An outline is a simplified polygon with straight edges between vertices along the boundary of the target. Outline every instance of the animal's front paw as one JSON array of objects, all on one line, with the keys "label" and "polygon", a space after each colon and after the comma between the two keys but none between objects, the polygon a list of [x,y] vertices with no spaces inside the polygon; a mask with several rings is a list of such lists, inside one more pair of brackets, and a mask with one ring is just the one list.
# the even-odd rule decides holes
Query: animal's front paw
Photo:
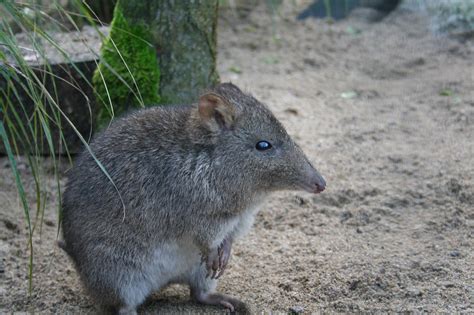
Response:
[{"label": "animal's front paw", "polygon": [[219,267],[220,271],[216,277],[216,279],[220,277],[224,272],[227,266],[230,259],[232,244],[232,242],[228,239],[224,239],[220,246],[218,248],[219,263]]},{"label": "animal's front paw", "polygon": [[228,239],[224,239],[224,240],[219,247],[210,251],[207,255],[203,255],[202,262],[205,263],[207,271],[207,277],[211,277],[211,279],[218,279],[222,275],[228,264],[230,257],[231,250],[232,244]]}]

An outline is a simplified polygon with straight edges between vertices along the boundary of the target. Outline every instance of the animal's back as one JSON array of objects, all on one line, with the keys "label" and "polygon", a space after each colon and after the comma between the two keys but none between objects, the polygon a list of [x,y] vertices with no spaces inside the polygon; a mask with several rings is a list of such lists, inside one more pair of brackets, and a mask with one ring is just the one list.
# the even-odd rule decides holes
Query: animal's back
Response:
[{"label": "animal's back", "polygon": [[[67,185],[63,198],[62,226],[66,250],[80,266],[82,259],[98,250],[112,252],[117,246],[122,247],[124,252],[140,251],[144,241],[150,241],[166,235],[158,230],[153,230],[149,223],[153,216],[167,210],[166,199],[158,196],[166,197],[167,189],[163,185],[171,171],[170,155],[177,156],[183,150],[180,146],[180,134],[176,132],[176,128],[185,123],[187,108],[168,108],[152,108],[138,111],[116,121],[105,131],[97,136],[90,145],[94,158],[87,149],[78,157],[73,168],[69,172]],[[101,163],[110,178],[104,172],[97,163],[96,159]],[[166,214],[161,220],[166,220]]]}]

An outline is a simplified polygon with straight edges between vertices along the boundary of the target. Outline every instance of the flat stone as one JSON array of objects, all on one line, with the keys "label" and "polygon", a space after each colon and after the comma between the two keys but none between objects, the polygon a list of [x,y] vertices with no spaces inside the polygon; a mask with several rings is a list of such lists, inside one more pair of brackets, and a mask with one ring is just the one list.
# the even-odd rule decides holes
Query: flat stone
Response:
[{"label": "flat stone", "polygon": [[[93,74],[97,65],[101,42],[101,38],[95,29],[85,27],[82,32],[58,33],[49,34],[65,54],[43,39],[38,42],[44,49],[41,54],[35,49],[29,34],[21,33],[16,35],[18,44],[28,65],[33,66],[33,72],[44,84],[45,88],[59,106],[60,112],[54,103],[43,97],[43,106],[48,116],[53,117],[62,111],[60,119],[48,122],[50,129],[55,154],[77,153],[82,150],[83,144],[75,129],[88,141],[93,132],[97,109],[91,84]],[[17,129],[21,124],[28,130],[28,124],[36,123],[38,127],[41,121],[33,119],[35,110],[39,106],[30,96],[23,86],[28,81],[23,78],[19,80],[10,79],[6,80],[5,76],[0,76],[0,90],[7,91],[7,95],[12,95],[13,87],[18,91],[18,97],[10,96],[10,101],[14,102],[20,121],[19,123],[12,112],[0,113],[0,119],[5,122],[7,118]],[[37,132],[36,138],[28,131],[28,136],[30,141],[36,141],[38,151],[23,145],[18,146],[20,155],[27,152],[47,155],[51,153],[44,132]],[[1,49],[6,55],[6,63],[0,63],[0,72],[11,73],[14,68],[20,70],[14,59],[5,48]],[[3,143],[0,143],[0,154],[6,153]],[[100,28],[105,36],[108,32],[107,28]],[[61,139],[61,130],[67,149]],[[4,101],[4,96],[0,96],[0,100]],[[12,129],[7,127],[7,132]],[[25,139],[22,135],[18,138]],[[18,105],[22,104],[23,109]],[[71,122],[75,127],[71,127]],[[12,139],[12,135],[8,136]]]}]

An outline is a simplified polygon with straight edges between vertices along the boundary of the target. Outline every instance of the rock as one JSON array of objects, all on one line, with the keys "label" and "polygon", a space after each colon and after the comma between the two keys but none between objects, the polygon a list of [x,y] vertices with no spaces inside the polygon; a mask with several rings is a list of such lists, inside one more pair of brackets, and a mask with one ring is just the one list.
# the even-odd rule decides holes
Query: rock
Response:
[{"label": "rock", "polygon": [[465,37],[470,38],[474,31],[474,1],[454,0],[404,0],[403,7],[415,11],[420,11],[430,17],[433,30],[440,33],[445,33],[460,37],[461,39]]},{"label": "rock", "polygon": [[456,250],[452,251],[448,254],[452,257],[455,258],[460,256],[460,252]]},{"label": "rock", "polygon": [[[32,72],[43,83],[45,88],[67,118],[63,117],[47,121],[51,130],[51,136],[54,147],[54,153],[63,154],[67,153],[64,143],[59,144],[61,140],[60,135],[61,130],[70,153],[77,153],[81,151],[83,145],[73,128],[68,123],[68,118],[87,142],[93,128],[97,112],[91,82],[98,58],[98,54],[102,39],[95,29],[85,28],[80,32],[58,33],[49,34],[55,43],[64,51],[68,58],[46,40],[40,37],[36,46],[31,43],[30,36],[24,33],[17,34],[16,39],[26,62],[32,67]],[[6,60],[0,63],[0,71],[7,74],[0,76],[0,90],[5,91],[0,97],[0,102],[4,103],[6,95],[13,95],[12,88],[17,89],[18,97],[10,96],[9,100],[14,103],[20,120],[19,124],[11,111],[0,113],[0,120],[5,121],[7,117],[17,129],[20,124],[26,127],[31,123],[42,125],[37,116],[35,121],[33,114],[38,107],[37,101],[30,97],[29,89],[25,90],[23,87],[27,81],[23,78],[17,80],[7,76],[16,69],[21,70],[16,61],[11,55],[8,50],[0,46],[1,52],[5,54]],[[41,130],[37,132],[36,139],[27,131],[30,141],[37,141],[39,154],[50,154],[46,137]],[[54,103],[43,96],[42,100],[46,115],[53,117],[57,116],[58,112]],[[20,154],[33,150],[25,145],[19,147]],[[3,144],[0,140],[0,154],[6,153]],[[100,27],[100,32],[107,35],[108,29]],[[43,53],[34,49],[38,46],[44,47]],[[19,106],[20,102],[25,111]],[[7,128],[7,132],[12,129]]]},{"label": "rock", "polygon": [[340,223],[344,223],[345,222],[354,216],[353,215],[350,211],[345,210],[347,211],[343,211],[340,215]]},{"label": "rock", "polygon": [[3,219],[4,226],[9,230],[15,232],[15,233],[19,233],[19,229],[17,224],[5,218],[6,219]]},{"label": "rock", "polygon": [[354,19],[366,22],[367,23],[371,23],[376,22],[382,20],[385,15],[379,11],[375,9],[367,7],[361,7],[353,10],[350,15],[351,19]]},{"label": "rock", "polygon": [[296,116],[299,114],[297,109],[291,108],[286,108],[284,112],[288,114],[290,114]]},{"label": "rock", "polygon": [[350,282],[349,286],[349,290],[356,290],[361,282],[360,280],[354,280]]},{"label": "rock", "polygon": [[455,284],[453,282],[445,281],[447,282],[442,282],[441,285],[446,288],[450,288],[455,287]]},{"label": "rock", "polygon": [[297,204],[299,206],[304,206],[309,204],[310,202],[309,200],[299,195],[295,195],[294,199],[293,199],[296,205]]},{"label": "rock", "polygon": [[[36,66],[33,72],[40,78],[46,77],[44,80],[46,89],[56,100],[61,110],[73,124],[87,141],[93,127],[91,123],[95,120],[96,109],[94,101],[94,97],[92,88],[89,83],[96,67],[96,60],[89,60],[76,63],[61,63],[52,65],[50,70],[53,75],[44,74],[43,69],[44,65]],[[70,125],[65,117],[61,117],[59,120],[61,128],[58,127],[56,122],[49,121],[51,135],[55,153],[60,154],[65,154],[66,150],[63,144],[59,145],[61,139],[60,130],[61,130],[70,153],[78,153],[82,147],[82,143],[74,130]],[[22,88],[22,84],[25,84],[26,80],[22,80],[18,83],[11,79],[10,84],[13,84],[18,92],[18,96],[19,100],[14,98],[9,101],[17,103],[22,102],[25,112],[19,109],[18,114],[22,124],[26,127],[30,123],[37,106],[36,102],[28,94],[30,92]],[[50,154],[46,137],[44,132],[38,132],[35,140],[38,145],[39,154]],[[57,110],[51,110],[56,106],[51,102],[45,102],[44,106],[47,114],[53,117],[57,114]],[[8,87],[9,82],[5,81],[4,77],[0,75],[0,90],[11,91]],[[28,148],[25,143],[19,146],[20,154],[28,151],[32,152],[35,148]],[[8,117],[18,129],[19,124],[12,115]],[[0,145],[0,153],[6,153],[3,142]],[[5,120],[5,114],[0,112],[0,119]],[[7,66],[0,64],[0,69]],[[0,101],[4,102],[3,97],[0,97]]]},{"label": "rock", "polygon": [[[354,9],[361,10],[371,10],[369,21],[377,21],[382,19],[397,7],[401,0],[347,0],[343,1],[331,1],[329,7],[326,1],[315,1],[297,16],[297,20],[302,20],[308,18],[308,17],[323,18],[329,17],[336,20],[343,19]],[[362,15],[366,17],[367,13]]]},{"label": "rock", "polygon": [[406,294],[406,296],[411,297],[418,297],[422,296],[422,291],[420,289],[416,288],[408,288]]}]

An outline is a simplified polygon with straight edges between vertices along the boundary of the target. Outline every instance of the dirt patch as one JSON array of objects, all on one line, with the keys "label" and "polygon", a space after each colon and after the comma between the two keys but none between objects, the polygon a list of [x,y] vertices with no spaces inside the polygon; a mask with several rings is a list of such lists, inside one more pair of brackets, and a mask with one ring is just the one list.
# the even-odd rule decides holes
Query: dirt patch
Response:
[{"label": "dirt patch", "polygon": [[[297,11],[294,7],[285,8],[284,16],[273,24],[262,6],[243,19],[228,13],[222,18],[219,31],[219,71],[224,82],[230,80],[248,90],[269,105],[327,180],[328,188],[322,195],[313,196],[303,193],[277,193],[264,205],[250,234],[235,245],[230,267],[219,284],[219,289],[248,303],[254,312],[318,312],[393,311],[474,312],[473,228],[474,224],[474,98],[473,90],[474,45],[431,35],[426,19],[405,11],[397,11],[380,23],[368,23],[360,15],[331,25],[321,21],[311,20],[295,22]],[[0,162],[0,272],[3,311],[91,313],[95,309],[82,289],[71,263],[56,246],[55,181],[50,175],[44,174],[51,188],[41,237],[35,237],[34,292],[27,296],[27,273],[28,255],[22,214],[7,161],[3,158]],[[198,305],[189,301],[187,287],[173,286],[153,296],[139,311],[146,313],[187,312],[222,313],[222,309]],[[22,172],[25,178],[32,178],[29,169],[25,165]],[[27,183],[28,191],[33,192],[33,180]]]}]

